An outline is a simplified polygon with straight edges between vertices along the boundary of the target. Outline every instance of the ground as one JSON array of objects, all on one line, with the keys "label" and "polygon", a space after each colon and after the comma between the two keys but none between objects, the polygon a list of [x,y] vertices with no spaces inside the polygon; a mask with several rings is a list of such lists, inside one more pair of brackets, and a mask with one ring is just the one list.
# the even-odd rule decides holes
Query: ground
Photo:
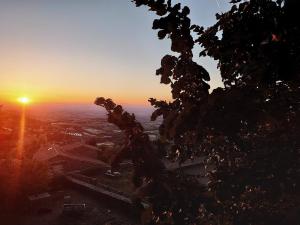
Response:
[{"label": "ground", "polygon": [[123,194],[127,196],[135,190],[134,186],[132,182],[133,170],[132,166],[128,165],[126,166],[122,166],[120,176],[113,177],[105,175],[106,169],[101,169],[101,168],[86,172],[85,175],[95,178],[102,184],[106,185],[112,188],[113,189],[123,193]]},{"label": "ground", "polygon": [[108,207],[107,203],[102,201],[100,199],[86,193],[81,192],[73,189],[69,189],[64,191],[64,195],[71,196],[71,203],[85,203],[87,206],[86,212],[82,216],[66,215],[62,212],[63,208],[64,200],[63,198],[57,200],[50,206],[44,207],[52,210],[51,212],[42,214],[37,212],[24,213],[9,215],[6,212],[5,216],[0,214],[0,224],[3,225],[134,225],[138,224],[134,220],[132,215],[127,212],[120,211],[114,207],[112,208]]}]

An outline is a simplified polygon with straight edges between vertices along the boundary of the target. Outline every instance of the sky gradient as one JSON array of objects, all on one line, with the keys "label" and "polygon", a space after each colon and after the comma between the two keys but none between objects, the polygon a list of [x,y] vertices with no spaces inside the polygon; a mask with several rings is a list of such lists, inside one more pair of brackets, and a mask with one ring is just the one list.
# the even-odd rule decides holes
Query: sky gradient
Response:
[{"label": "sky gradient", "polygon": [[[155,97],[159,99],[170,99],[170,88],[159,83],[159,77],[155,76],[155,71],[160,65],[160,60],[165,54],[170,53],[170,40],[157,40],[156,31],[151,29],[153,19],[157,18],[153,12],[149,12],[146,7],[136,8],[130,0],[0,0],[0,102],[13,101],[19,97],[25,95],[32,98],[33,102],[49,103],[87,103],[92,102],[98,96],[109,97],[123,104],[147,104],[148,97]],[[190,6],[192,23],[207,26],[212,25],[215,21],[215,13],[226,10],[230,7],[226,0],[182,0],[183,5]],[[212,60],[203,59],[199,62],[210,72],[212,80],[210,84],[214,88],[221,85],[220,76],[215,64]],[[199,53],[199,48],[195,50],[195,55]]]}]

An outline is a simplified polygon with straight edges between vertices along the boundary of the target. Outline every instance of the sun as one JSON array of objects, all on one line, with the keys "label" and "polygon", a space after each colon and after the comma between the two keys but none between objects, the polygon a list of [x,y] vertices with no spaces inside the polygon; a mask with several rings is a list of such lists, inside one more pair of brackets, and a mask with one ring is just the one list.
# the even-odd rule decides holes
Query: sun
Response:
[{"label": "sun", "polygon": [[31,99],[25,96],[20,97],[18,98],[18,102],[25,105],[29,103],[30,103],[31,100],[29,100]]}]

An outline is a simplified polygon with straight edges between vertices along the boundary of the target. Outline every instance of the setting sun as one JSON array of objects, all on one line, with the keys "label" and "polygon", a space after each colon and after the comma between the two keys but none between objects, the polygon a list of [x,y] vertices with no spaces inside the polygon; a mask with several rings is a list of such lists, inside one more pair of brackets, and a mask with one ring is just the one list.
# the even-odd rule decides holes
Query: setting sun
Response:
[{"label": "setting sun", "polygon": [[22,104],[28,104],[30,101],[31,100],[27,97],[20,97],[19,99],[18,97],[18,102]]}]

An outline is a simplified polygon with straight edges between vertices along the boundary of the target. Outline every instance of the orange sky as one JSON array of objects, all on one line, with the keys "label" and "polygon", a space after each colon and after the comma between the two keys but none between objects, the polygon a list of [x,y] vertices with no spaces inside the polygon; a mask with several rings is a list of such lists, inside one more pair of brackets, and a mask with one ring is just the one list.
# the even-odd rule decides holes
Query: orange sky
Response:
[{"label": "orange sky", "polygon": [[[0,31],[0,104],[4,102],[15,102],[19,97],[24,96],[30,97],[33,103],[89,103],[99,96],[108,97],[121,104],[127,104],[150,105],[147,101],[149,97],[170,100],[170,87],[160,84],[160,78],[154,75],[160,64],[160,59],[166,54],[170,53],[170,40],[161,41],[157,39],[156,32],[151,29],[153,20],[157,17],[144,7],[136,8],[131,1],[92,1],[88,0],[82,1],[53,0],[49,1],[12,1],[0,1]],[[191,7],[191,17],[194,22],[208,26],[215,22],[214,16],[217,11],[228,8],[228,3],[222,3],[219,8],[213,0],[185,0],[185,4]],[[213,88],[222,85],[215,61],[204,59],[199,61],[211,74],[211,84]],[[195,55],[197,55],[200,49],[196,49]]]}]

